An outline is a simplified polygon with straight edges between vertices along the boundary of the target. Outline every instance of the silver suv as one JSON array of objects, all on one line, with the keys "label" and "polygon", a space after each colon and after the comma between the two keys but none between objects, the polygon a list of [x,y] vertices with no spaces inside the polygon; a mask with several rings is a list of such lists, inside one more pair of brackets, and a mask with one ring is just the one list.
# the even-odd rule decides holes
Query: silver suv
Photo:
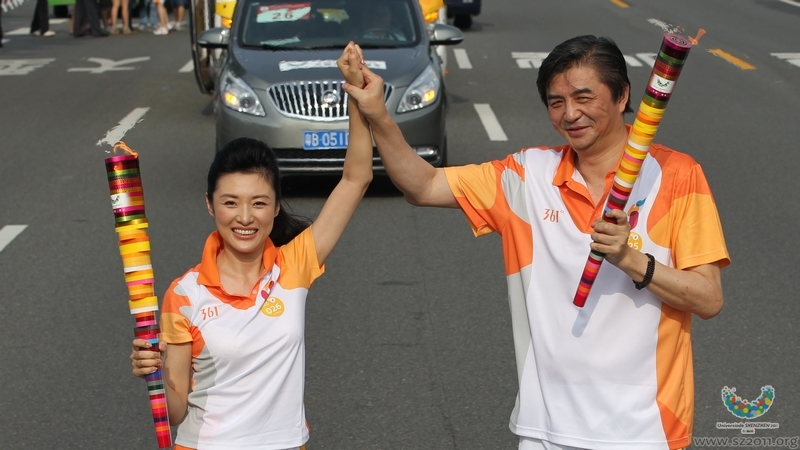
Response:
[{"label": "silver suv", "polygon": [[[341,171],[348,137],[347,94],[341,89],[342,79],[335,62],[348,42],[352,40],[361,45],[367,66],[384,78],[386,104],[410,145],[433,166],[445,166],[447,158],[446,118],[447,101],[440,58],[431,46],[457,44],[464,39],[459,29],[443,24],[424,24],[417,0],[307,0],[293,4],[283,0],[237,0],[232,28],[212,28],[199,35],[198,45],[208,50],[223,49],[221,64],[215,72],[213,91],[217,148],[237,137],[245,136],[262,140],[275,150],[283,173],[320,173]],[[373,165],[378,172],[383,169],[376,152]]]}]

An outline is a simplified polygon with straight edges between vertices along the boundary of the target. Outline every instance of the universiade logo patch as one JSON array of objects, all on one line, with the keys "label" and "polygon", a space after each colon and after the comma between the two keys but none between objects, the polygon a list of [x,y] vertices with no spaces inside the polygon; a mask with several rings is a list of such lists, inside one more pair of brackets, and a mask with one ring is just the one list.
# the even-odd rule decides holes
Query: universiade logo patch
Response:
[{"label": "universiade logo patch", "polygon": [[[775,390],[770,384],[761,388],[761,393],[756,399],[749,401],[737,395],[735,387],[730,388],[726,386],[721,390],[722,401],[729,412],[738,418],[749,420],[760,417],[766,413],[773,404],[775,396]],[[736,422],[732,423],[722,422],[717,422],[717,429],[740,429],[742,434],[754,434],[756,429],[775,429],[779,427],[779,423],[763,422]]]}]

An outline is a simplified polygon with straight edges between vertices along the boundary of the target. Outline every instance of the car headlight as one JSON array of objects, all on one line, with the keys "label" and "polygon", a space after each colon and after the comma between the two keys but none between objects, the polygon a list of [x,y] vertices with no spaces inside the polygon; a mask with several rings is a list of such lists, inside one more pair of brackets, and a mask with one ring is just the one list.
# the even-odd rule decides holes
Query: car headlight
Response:
[{"label": "car headlight", "polygon": [[430,64],[408,87],[403,96],[396,112],[401,113],[420,109],[430,105],[438,98],[441,84],[439,76]]},{"label": "car headlight", "polygon": [[233,110],[244,113],[257,116],[266,116],[265,111],[254,91],[241,79],[233,75],[230,71],[226,71],[221,78],[221,93],[223,104],[227,107]]}]

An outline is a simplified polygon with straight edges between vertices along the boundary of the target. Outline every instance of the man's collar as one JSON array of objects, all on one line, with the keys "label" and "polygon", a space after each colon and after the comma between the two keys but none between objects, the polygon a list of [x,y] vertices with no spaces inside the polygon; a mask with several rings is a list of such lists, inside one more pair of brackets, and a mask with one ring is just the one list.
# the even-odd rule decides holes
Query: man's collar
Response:
[{"label": "man's collar", "polygon": [[[573,175],[576,168],[577,155],[574,149],[568,145],[556,148],[557,150],[561,149],[562,153],[562,157],[553,179],[553,185],[560,186],[573,179]],[[625,124],[627,133],[630,133],[631,125]],[[620,161],[624,154],[624,149],[620,156]],[[616,166],[614,170],[616,172]]]}]

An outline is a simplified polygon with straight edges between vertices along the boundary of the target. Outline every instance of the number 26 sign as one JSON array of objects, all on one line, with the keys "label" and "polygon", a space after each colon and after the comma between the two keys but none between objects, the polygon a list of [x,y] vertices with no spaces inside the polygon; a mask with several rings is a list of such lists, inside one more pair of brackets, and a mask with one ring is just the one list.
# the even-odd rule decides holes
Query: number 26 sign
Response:
[{"label": "number 26 sign", "polygon": [[310,17],[311,7],[311,3],[293,3],[291,4],[279,4],[259,7],[256,21],[260,23],[281,22],[303,20],[308,20]]}]

